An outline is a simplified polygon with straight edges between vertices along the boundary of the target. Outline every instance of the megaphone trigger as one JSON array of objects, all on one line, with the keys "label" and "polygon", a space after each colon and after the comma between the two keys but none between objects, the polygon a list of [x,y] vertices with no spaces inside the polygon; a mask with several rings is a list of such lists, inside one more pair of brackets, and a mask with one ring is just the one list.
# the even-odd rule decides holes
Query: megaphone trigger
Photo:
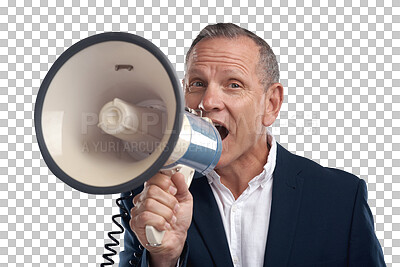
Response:
[{"label": "megaphone trigger", "polygon": [[183,174],[184,175],[187,186],[189,187],[192,181],[194,174],[195,170],[194,169],[187,166],[185,165],[179,164],[171,168],[166,169],[162,169],[160,172],[166,175],[171,176],[176,173],[178,172]]}]

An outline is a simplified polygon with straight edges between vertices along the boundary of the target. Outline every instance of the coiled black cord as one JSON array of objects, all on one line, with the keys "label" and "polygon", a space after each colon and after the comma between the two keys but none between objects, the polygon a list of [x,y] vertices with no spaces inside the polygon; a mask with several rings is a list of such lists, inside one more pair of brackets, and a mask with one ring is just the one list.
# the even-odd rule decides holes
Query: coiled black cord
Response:
[{"label": "coiled black cord", "polygon": [[124,233],[124,229],[122,225],[115,219],[120,218],[125,218],[129,215],[128,211],[122,203],[122,201],[127,199],[131,197],[133,195],[133,191],[131,191],[128,195],[118,198],[116,201],[117,206],[120,208],[121,212],[112,216],[112,220],[115,225],[117,225],[120,230],[118,231],[112,231],[108,232],[108,237],[114,242],[112,243],[108,243],[104,246],[106,250],[110,251],[109,253],[105,253],[102,255],[105,260],[110,261],[100,264],[101,267],[109,265],[113,265],[115,263],[111,257],[117,254],[116,249],[115,251],[112,247],[120,246],[120,242],[112,235],[119,235]]}]

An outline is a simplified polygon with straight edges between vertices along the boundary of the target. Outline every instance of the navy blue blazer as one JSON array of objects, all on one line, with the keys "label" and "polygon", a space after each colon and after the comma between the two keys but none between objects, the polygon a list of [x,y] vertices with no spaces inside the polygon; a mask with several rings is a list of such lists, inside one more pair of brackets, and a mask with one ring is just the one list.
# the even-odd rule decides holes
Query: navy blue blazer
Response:
[{"label": "navy blue blazer", "polygon": [[[364,181],[349,173],[336,169],[326,168],[308,159],[292,154],[278,144],[277,149],[277,161],[273,176],[272,203],[264,262],[264,266],[304,266],[325,266],[352,266],[373,267],[386,266],[384,260],[382,249],[375,235],[373,217],[367,202],[367,189]],[[193,219],[188,232],[184,250],[181,256],[182,266],[191,266],[198,267],[213,266],[224,267],[233,265],[221,217],[214,197],[206,177],[202,177],[193,180],[190,189],[193,196]],[[148,267],[148,252],[140,244],[129,226],[129,217],[122,221],[126,230],[124,238],[125,249],[120,254],[120,266],[129,266],[134,265]],[[123,202],[128,211],[132,208],[132,197]],[[135,193],[139,193],[143,188],[138,188]]]}]

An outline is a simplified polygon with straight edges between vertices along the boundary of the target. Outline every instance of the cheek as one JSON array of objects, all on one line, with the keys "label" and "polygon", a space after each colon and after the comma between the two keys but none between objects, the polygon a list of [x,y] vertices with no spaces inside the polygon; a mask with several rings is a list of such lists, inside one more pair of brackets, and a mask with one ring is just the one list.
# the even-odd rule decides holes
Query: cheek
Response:
[{"label": "cheek", "polygon": [[197,109],[200,103],[201,97],[193,95],[187,94],[185,96],[185,100],[186,106],[193,109]]},{"label": "cheek", "polygon": [[[263,120],[263,114],[259,106],[257,108],[257,102],[253,102],[253,105],[245,105],[247,106],[240,109],[236,109],[235,114],[232,114],[234,119],[237,130],[238,135],[249,139],[249,136],[253,136],[261,131],[263,127],[262,118]],[[236,112],[239,111],[241,112]]]}]

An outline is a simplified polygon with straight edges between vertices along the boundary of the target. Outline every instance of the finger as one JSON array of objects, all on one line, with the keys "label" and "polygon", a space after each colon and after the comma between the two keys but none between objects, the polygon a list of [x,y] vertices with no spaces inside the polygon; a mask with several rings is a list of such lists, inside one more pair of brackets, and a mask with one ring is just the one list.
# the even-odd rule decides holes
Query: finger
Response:
[{"label": "finger", "polygon": [[162,216],[165,220],[171,224],[175,224],[177,219],[175,216],[174,211],[170,208],[157,201],[153,199],[149,198],[142,202],[138,207],[136,211],[139,214],[146,211],[149,211],[155,214]]},{"label": "finger", "polygon": [[132,201],[134,206],[136,206],[139,202],[143,200],[143,196],[144,198],[146,191],[147,193],[147,187],[143,187],[145,188],[140,192],[142,193],[140,193],[135,196],[134,197]]},{"label": "finger", "polygon": [[132,200],[134,206],[136,206],[139,200],[141,193],[137,195],[133,198],[133,202]]},{"label": "finger", "polygon": [[171,226],[165,219],[165,218],[157,214],[153,213],[149,211],[144,211],[132,218],[131,223],[131,228],[136,230],[139,229],[143,230],[147,224],[154,227],[159,231],[171,230]]},{"label": "finger", "polygon": [[171,180],[177,189],[177,193],[176,193],[175,197],[179,202],[182,201],[186,200],[187,198],[191,197],[191,195],[188,189],[188,187],[186,183],[185,178],[183,174],[178,172],[179,173],[175,173],[171,178]]},{"label": "finger", "polygon": [[178,202],[176,198],[172,195],[172,193],[176,193],[177,189],[174,187],[175,192],[166,192],[164,191],[159,187],[155,185],[151,185],[146,188],[139,194],[134,197],[133,200],[133,205],[136,206],[141,202],[148,198],[152,198],[167,206],[172,209],[175,209]]},{"label": "finger", "polygon": [[157,174],[152,177],[152,178],[148,180],[145,188],[149,187],[151,185],[155,185],[167,192],[172,184],[170,177],[166,175],[161,173],[157,173]]},{"label": "finger", "polygon": [[175,209],[178,202],[176,198],[171,193],[168,193],[164,191],[159,187],[154,185],[150,185],[147,190],[145,196],[146,194],[146,198],[150,198],[154,199],[173,210],[174,209]]}]

